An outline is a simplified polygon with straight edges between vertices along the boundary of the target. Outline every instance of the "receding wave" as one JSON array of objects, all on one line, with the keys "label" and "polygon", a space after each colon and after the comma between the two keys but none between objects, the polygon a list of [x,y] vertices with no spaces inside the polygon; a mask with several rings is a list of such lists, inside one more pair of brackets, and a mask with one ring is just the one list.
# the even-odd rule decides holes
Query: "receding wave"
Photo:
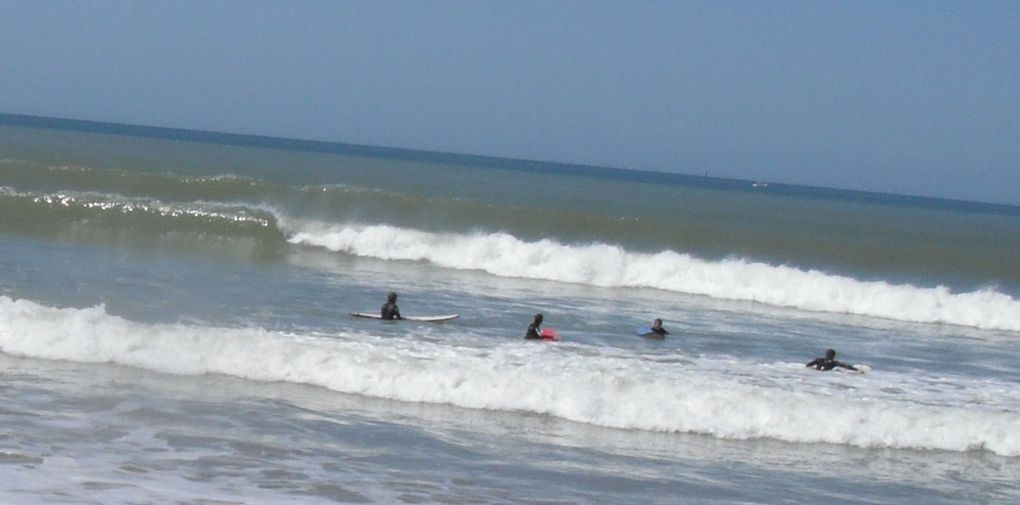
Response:
[{"label": "receding wave", "polygon": [[599,426],[637,430],[696,433],[731,439],[770,438],[793,442],[821,442],[859,446],[957,451],[984,450],[1010,457],[1020,456],[1020,439],[1014,435],[1020,419],[1013,394],[1005,405],[976,407],[952,398],[960,390],[1002,387],[957,378],[946,393],[928,392],[933,398],[905,398],[880,394],[884,381],[911,380],[902,376],[828,376],[833,381],[868,385],[878,394],[849,397],[823,389],[803,387],[801,374],[808,373],[801,364],[759,367],[771,376],[787,376],[783,384],[757,385],[732,377],[730,365],[714,368],[710,359],[697,359],[687,366],[638,359],[626,354],[580,353],[550,345],[522,345],[520,341],[479,349],[414,339],[383,339],[364,334],[308,335],[265,330],[188,325],[142,324],[107,314],[102,306],[87,309],[55,308],[0,296],[0,351],[11,355],[95,363],[113,363],[179,375],[219,373],[257,381],[283,381],[315,385],[340,392],[402,401],[446,404],[465,408],[530,412]]},{"label": "receding wave", "polygon": [[323,247],[333,251],[388,260],[427,261],[445,268],[483,271],[497,276],[527,278],[587,284],[605,287],[646,287],[733,300],[753,301],[771,305],[805,310],[851,314],[922,323],[941,323],[999,330],[1020,331],[1020,301],[991,289],[956,294],[946,287],[928,287],[857,280],[824,272],[736,259],[710,261],[672,251],[649,253],[630,252],[619,246],[603,244],[569,245],[546,239],[530,242],[521,240],[507,233],[444,234],[380,225],[366,226],[292,222],[282,218],[280,222],[291,243]]}]

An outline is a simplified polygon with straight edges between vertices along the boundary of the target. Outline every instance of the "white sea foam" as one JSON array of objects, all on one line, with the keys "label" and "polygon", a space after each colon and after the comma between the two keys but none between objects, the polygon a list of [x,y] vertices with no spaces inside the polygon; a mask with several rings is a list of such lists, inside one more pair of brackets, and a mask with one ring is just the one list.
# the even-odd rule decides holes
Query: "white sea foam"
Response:
[{"label": "white sea foam", "polygon": [[[520,342],[497,344],[486,350],[412,339],[384,339],[358,334],[323,336],[286,334],[259,329],[220,328],[203,326],[140,324],[107,314],[102,306],[84,309],[46,307],[29,301],[0,297],[0,351],[13,355],[84,362],[114,363],[174,374],[220,373],[253,380],[312,384],[342,392],[403,401],[448,404],[466,408],[532,412],[595,425],[625,429],[699,433],[734,439],[766,437],[793,442],[824,442],[865,447],[913,448],[958,451],[982,449],[1006,456],[1020,456],[1020,415],[1012,398],[1007,404],[975,406],[929,389],[924,399],[888,395],[852,394],[854,381],[882,381],[877,375],[817,374],[822,387],[802,385],[803,366],[794,364],[757,367],[770,380],[750,381],[747,375],[735,376],[707,361],[684,366],[649,361],[614,351],[570,352],[570,346]],[[958,391],[960,384],[951,384],[947,390]],[[774,381],[776,375],[791,379]]]},{"label": "white sea foam", "polygon": [[733,300],[743,300],[805,310],[852,314],[923,323],[942,323],[997,330],[1020,331],[1020,301],[991,289],[957,294],[942,286],[929,288],[859,280],[824,272],[736,259],[709,261],[669,250],[654,254],[630,252],[618,246],[602,244],[568,245],[549,240],[527,242],[505,233],[451,234],[431,233],[382,225],[331,225],[320,223],[298,223],[279,219],[291,243],[324,247],[334,251],[389,260],[424,260],[446,268],[478,270],[501,276],[551,280],[607,287],[647,287]]}]

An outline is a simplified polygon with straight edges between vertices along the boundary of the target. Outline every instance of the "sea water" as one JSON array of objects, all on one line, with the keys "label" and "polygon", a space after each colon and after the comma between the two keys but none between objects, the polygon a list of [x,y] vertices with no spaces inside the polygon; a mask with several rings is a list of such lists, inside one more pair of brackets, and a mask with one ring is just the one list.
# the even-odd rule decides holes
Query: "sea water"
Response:
[{"label": "sea water", "polygon": [[[854,503],[1016,503],[1020,498],[1020,208],[658,174],[229,136],[202,137],[192,132],[136,130],[74,124],[0,126],[0,501],[6,503],[780,503],[811,501]],[[446,324],[353,319],[348,312],[377,310],[393,290],[404,315],[461,314]],[[803,365],[829,348],[867,373],[812,371]],[[523,341],[524,330],[538,311],[563,338],[555,344]],[[648,341],[635,334],[659,317],[671,335]]]}]

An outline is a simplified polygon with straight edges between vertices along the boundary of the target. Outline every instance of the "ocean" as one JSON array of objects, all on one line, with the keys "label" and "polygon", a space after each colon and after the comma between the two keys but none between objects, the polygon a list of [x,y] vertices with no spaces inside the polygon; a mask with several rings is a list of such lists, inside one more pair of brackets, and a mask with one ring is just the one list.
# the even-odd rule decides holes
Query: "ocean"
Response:
[{"label": "ocean", "polygon": [[[944,503],[1018,503],[1020,493],[1020,207],[396,149],[10,116],[0,123],[0,503],[280,503],[607,504]],[[404,315],[461,314],[449,322],[381,321],[350,317],[350,312],[376,312],[392,290]],[[804,365],[830,348],[859,371],[818,372]],[[524,332],[537,312],[562,336],[559,342],[524,341]],[[658,341],[636,335],[657,317],[671,334]]]}]

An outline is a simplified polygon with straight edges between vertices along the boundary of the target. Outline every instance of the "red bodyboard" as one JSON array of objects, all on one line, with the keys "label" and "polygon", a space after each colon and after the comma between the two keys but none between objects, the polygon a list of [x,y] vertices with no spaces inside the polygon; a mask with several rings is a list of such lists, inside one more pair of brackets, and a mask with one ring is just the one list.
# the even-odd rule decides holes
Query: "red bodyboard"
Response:
[{"label": "red bodyboard", "polygon": [[555,341],[559,341],[560,337],[558,333],[553,329],[549,328],[544,328],[540,333],[542,340]]}]

